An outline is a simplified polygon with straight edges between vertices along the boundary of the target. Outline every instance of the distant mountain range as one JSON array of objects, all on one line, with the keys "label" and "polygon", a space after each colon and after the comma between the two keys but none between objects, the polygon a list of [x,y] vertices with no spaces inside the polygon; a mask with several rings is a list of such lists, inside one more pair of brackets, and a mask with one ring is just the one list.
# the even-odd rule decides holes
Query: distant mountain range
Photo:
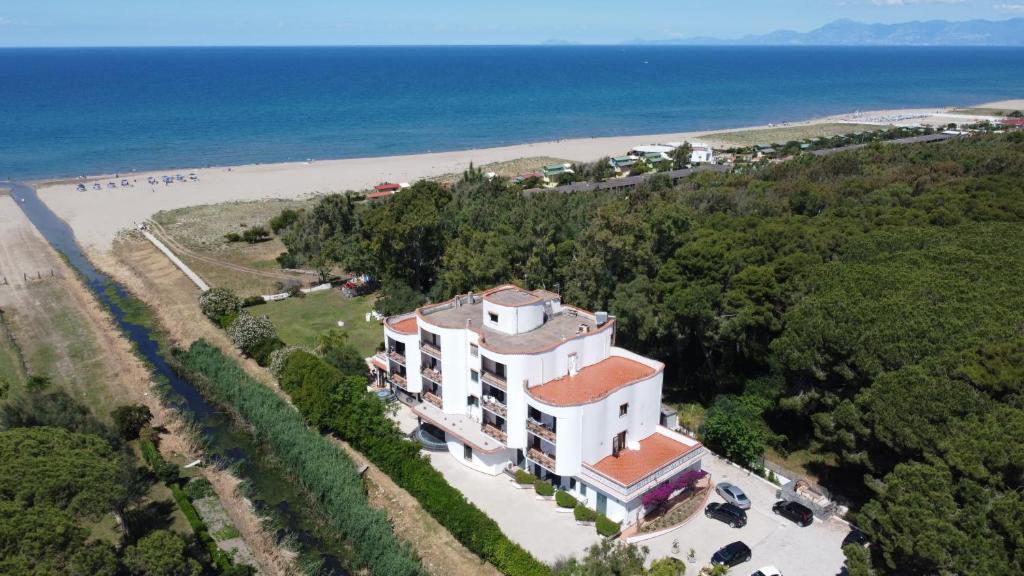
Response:
[{"label": "distant mountain range", "polygon": [[998,21],[980,20],[953,22],[943,20],[917,21],[894,24],[868,24],[846,19],[838,20],[808,32],[781,30],[762,35],[751,35],[736,39],[721,39],[704,37],[662,40],[634,40],[631,44],[662,45],[707,45],[856,46],[1024,46],[1024,17]]}]

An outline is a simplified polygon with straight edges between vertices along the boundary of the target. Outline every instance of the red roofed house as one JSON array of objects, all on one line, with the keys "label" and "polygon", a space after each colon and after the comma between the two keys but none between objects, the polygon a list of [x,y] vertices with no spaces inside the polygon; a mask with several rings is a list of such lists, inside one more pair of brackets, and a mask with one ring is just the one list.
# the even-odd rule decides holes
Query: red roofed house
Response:
[{"label": "red roofed house", "polygon": [[474,470],[496,475],[518,466],[569,492],[581,502],[618,522],[633,523],[644,515],[643,495],[689,471],[699,470],[705,450],[698,441],[669,429],[675,421],[661,406],[663,364],[614,346],[615,318],[603,312],[591,312],[563,304],[558,294],[506,285],[477,294],[470,293],[439,304],[433,304],[385,320],[387,379],[397,396],[412,406],[423,430],[446,445],[451,456]]}]

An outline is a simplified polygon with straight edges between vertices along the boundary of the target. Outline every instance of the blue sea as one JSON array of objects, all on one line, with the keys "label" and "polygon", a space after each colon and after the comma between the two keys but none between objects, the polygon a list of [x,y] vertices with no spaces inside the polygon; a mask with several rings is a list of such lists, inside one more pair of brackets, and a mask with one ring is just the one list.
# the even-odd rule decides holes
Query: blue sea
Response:
[{"label": "blue sea", "polygon": [[564,138],[641,134],[730,127],[798,120],[821,115],[884,108],[962,105],[1024,96],[1024,48],[861,48],[671,47],[429,47],[0,49],[0,178],[22,179],[162,168],[388,155],[494,146]]}]

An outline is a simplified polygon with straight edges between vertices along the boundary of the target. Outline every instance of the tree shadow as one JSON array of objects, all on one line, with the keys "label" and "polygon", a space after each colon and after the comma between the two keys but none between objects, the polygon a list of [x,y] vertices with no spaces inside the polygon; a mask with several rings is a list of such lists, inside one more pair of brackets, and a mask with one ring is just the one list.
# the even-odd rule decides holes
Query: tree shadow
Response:
[{"label": "tree shadow", "polygon": [[134,544],[138,539],[155,530],[169,528],[173,523],[173,513],[175,506],[171,501],[164,500],[162,501],[152,501],[131,509],[125,512],[124,519],[129,534],[125,544]]}]

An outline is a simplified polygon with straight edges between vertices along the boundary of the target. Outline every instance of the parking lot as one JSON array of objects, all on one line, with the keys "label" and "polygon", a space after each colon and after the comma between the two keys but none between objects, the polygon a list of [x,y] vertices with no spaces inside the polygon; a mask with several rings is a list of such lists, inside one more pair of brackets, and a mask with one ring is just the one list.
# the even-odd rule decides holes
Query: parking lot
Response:
[{"label": "parking lot", "polygon": [[[817,519],[809,527],[802,527],[771,512],[772,505],[777,501],[776,494],[777,487],[712,455],[708,455],[703,462],[704,469],[711,472],[713,482],[729,482],[742,488],[752,502],[751,509],[747,511],[748,524],[741,528],[731,528],[723,522],[707,518],[701,512],[683,526],[663,536],[639,543],[650,548],[650,558],[654,559],[666,556],[674,556],[685,560],[690,548],[696,551],[696,563],[693,567],[693,573],[697,573],[697,567],[708,564],[712,555],[719,548],[737,540],[742,541],[752,549],[752,560],[730,570],[730,574],[745,576],[764,566],[774,565],[786,576],[833,576],[842,573],[844,558],[840,544],[849,531],[848,525],[838,520],[822,521]],[[672,540],[679,540],[679,554],[672,554]],[[712,494],[708,502],[724,502],[717,494]]]}]

